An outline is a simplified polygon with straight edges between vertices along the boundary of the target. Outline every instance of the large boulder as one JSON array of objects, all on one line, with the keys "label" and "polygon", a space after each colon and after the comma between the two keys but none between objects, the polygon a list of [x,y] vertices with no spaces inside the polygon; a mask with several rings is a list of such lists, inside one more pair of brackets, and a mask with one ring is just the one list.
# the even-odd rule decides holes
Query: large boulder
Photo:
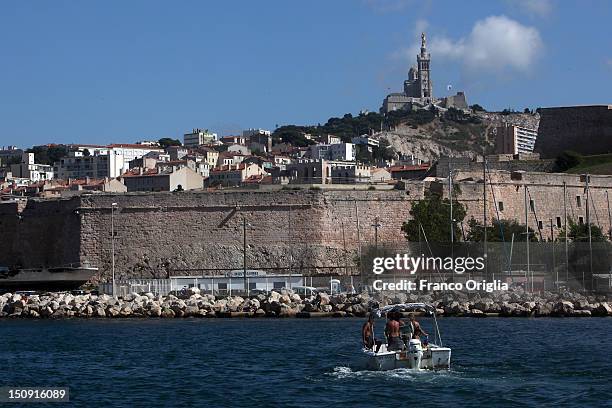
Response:
[{"label": "large boulder", "polygon": [[343,304],[347,302],[347,295],[343,293],[332,296],[330,299],[330,303],[333,305]]},{"label": "large boulder", "polygon": [[563,301],[556,302],[553,308],[553,314],[557,316],[570,316],[574,309],[574,304],[570,301],[565,300]]},{"label": "large boulder", "polygon": [[547,303],[536,303],[535,307],[532,309],[534,312],[536,316],[543,317],[550,316],[553,312],[554,308],[554,304],[550,302],[545,302]]},{"label": "large boulder", "polygon": [[184,311],[186,317],[199,317],[200,315],[200,309],[196,306],[187,306]]},{"label": "large boulder", "polygon": [[570,316],[573,317],[591,317],[591,315],[592,315],[590,310],[585,310],[581,309],[579,310],[575,309],[571,311]]},{"label": "large boulder", "polygon": [[106,312],[106,315],[110,317],[115,317],[119,316],[121,308],[117,305],[115,305],[110,307],[109,307]]},{"label": "large boulder", "polygon": [[609,303],[605,302],[601,302],[597,304],[595,308],[591,310],[593,316],[612,316],[612,308]]},{"label": "large boulder", "polygon": [[125,317],[130,317],[132,314],[133,313],[132,308],[129,304],[125,304],[121,306],[120,312],[120,316]]},{"label": "large boulder", "polygon": [[164,307],[161,312],[161,317],[170,318],[175,317],[175,312],[171,309],[167,307]]},{"label": "large boulder", "polygon": [[302,311],[307,312],[315,312],[318,310],[316,306],[309,302],[304,304],[304,307]]},{"label": "large boulder", "polygon": [[250,299],[246,299],[242,304],[240,307],[242,312],[243,311],[255,311],[260,308],[261,305],[259,300],[256,298],[252,298]]},{"label": "large boulder", "polygon": [[268,296],[267,300],[271,303],[272,302],[279,302],[280,300],[281,294],[275,291],[272,291]]},{"label": "large boulder", "polygon": [[591,310],[592,308],[588,300],[586,299],[580,299],[573,302],[572,301],[574,310]]}]

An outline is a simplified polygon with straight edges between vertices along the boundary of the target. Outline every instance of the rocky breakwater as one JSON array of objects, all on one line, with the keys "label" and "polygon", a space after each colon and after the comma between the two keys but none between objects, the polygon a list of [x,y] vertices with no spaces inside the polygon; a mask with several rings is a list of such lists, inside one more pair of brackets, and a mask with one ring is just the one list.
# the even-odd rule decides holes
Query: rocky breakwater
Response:
[{"label": "rocky breakwater", "polygon": [[195,288],[178,297],[173,295],[157,296],[151,293],[133,294],[120,298],[115,298],[107,295],[52,293],[26,296],[8,293],[0,296],[0,317],[19,318],[52,318],[85,317],[110,318],[151,317],[177,318],[184,317],[321,317],[325,316],[346,317],[363,317],[372,309],[390,304],[412,302],[421,302],[433,305],[441,316],[465,316],[476,317],[497,316],[520,317],[563,316],[580,317],[612,315],[612,304],[604,297],[586,296],[572,292],[531,294],[520,290],[509,292],[488,293],[438,292],[427,294],[386,293],[349,295],[341,294],[330,296],[325,293],[304,297],[287,290],[243,298],[238,296],[224,297],[202,294]]}]

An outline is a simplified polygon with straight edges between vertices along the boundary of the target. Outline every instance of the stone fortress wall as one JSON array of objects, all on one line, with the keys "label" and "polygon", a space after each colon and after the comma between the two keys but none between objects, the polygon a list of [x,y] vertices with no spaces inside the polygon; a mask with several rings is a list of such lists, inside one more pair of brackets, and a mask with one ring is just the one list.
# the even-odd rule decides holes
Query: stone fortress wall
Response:
[{"label": "stone fortress wall", "polygon": [[[247,223],[247,263],[249,268],[276,268],[285,273],[290,263],[303,271],[314,266],[336,267],[317,272],[342,273],[344,264],[352,265],[359,245],[375,244],[375,224],[379,224],[378,239],[380,243],[405,243],[400,225],[408,218],[412,202],[422,198],[428,189],[441,191],[448,196],[448,182],[427,180],[406,182],[404,190],[304,190],[147,193],[85,195],[61,200],[29,200],[27,204],[7,203],[0,205],[0,265],[28,267],[55,266],[87,261],[100,269],[98,280],[109,280],[111,271],[111,203],[117,203],[114,214],[117,278],[157,277],[204,274],[203,268],[241,269],[243,261],[243,217]],[[549,219],[563,218],[563,181],[566,185],[566,205],[568,217],[586,219],[586,200],[584,175],[491,172],[492,187],[487,188],[487,210],[489,222],[497,217],[495,203],[503,202],[500,218],[524,221],[524,184],[534,202],[535,214],[529,210],[529,226],[538,231],[537,219],[543,223],[543,239],[550,237]],[[466,225],[470,217],[483,221],[483,192],[482,175],[457,172],[454,179],[461,192],[455,197],[467,207]],[[607,199],[608,190],[612,190],[612,176],[590,176],[591,219],[607,233],[610,227]],[[554,226],[552,234],[557,235],[560,229]]]},{"label": "stone fortress wall", "polygon": [[[493,171],[487,175],[487,216],[489,224],[499,216],[499,219],[517,220],[520,224],[525,224],[525,207],[527,206],[527,225],[534,230],[538,236],[548,241],[551,237],[551,219],[553,225],[552,234],[554,238],[558,237],[565,222],[565,216],[577,223],[581,221],[586,223],[587,218],[586,209],[587,204],[586,175],[525,172]],[[589,175],[590,223],[600,226],[604,235],[609,233],[611,225],[612,176],[605,176]],[[472,217],[482,223],[484,216],[484,205],[482,172],[457,172],[454,177],[455,184],[459,187],[459,193],[454,197],[467,207],[466,223]],[[448,197],[448,181],[440,184],[438,188],[444,192],[444,196]],[[525,205],[525,186],[527,191],[527,202]]]},{"label": "stone fortress wall", "polygon": [[535,151],[540,153],[542,158],[554,158],[565,150],[572,150],[585,155],[611,153],[612,149],[612,105],[596,105],[592,106],[581,106],[546,108],[541,108],[541,118],[535,147]]}]

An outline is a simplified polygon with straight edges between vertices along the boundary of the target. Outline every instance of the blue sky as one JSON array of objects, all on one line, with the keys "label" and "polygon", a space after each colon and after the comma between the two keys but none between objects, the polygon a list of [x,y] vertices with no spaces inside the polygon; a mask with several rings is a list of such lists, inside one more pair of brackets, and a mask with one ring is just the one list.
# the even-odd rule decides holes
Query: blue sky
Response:
[{"label": "blue sky", "polygon": [[421,29],[427,31],[436,97],[448,94],[447,87],[466,92],[469,103],[478,103],[489,109],[612,103],[612,1],[517,0],[513,1],[314,0],[306,1],[116,1],[15,1],[0,2],[0,145],[25,146],[48,143],[106,143],[178,137],[193,127],[209,128],[222,134],[232,134],[249,127],[273,128],[278,124],[316,124],[348,112],[357,113],[362,109],[377,110],[388,90],[400,91],[409,66],[413,63]]}]

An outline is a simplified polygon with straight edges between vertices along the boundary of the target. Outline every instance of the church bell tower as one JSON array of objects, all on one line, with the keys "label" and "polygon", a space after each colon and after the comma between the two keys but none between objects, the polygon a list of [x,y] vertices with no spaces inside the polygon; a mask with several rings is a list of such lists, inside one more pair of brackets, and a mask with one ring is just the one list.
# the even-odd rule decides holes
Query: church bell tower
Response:
[{"label": "church bell tower", "polygon": [[422,41],[419,55],[417,55],[418,71],[420,86],[420,97],[424,100],[428,102],[432,102],[433,98],[432,83],[430,77],[430,55],[426,49],[426,37],[424,32],[421,36]]}]

